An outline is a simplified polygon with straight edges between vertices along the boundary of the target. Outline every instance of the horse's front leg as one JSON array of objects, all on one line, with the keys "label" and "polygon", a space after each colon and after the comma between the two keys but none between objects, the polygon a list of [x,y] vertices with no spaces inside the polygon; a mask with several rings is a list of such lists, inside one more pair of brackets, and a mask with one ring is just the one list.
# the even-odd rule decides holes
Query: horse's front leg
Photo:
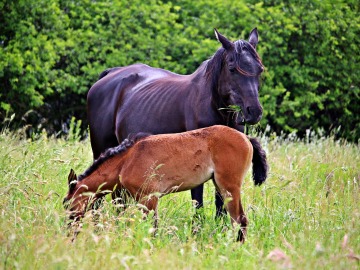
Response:
[{"label": "horse's front leg", "polygon": [[202,208],[203,206],[203,191],[204,185],[202,184],[195,188],[191,189],[191,196],[193,201],[195,201],[196,205],[196,209]]},{"label": "horse's front leg", "polygon": [[191,195],[192,199],[195,204],[196,212],[194,216],[193,220],[194,230],[193,228],[194,233],[196,233],[200,227],[199,226],[202,222],[204,216],[203,213],[202,208],[203,210],[203,191],[204,185],[202,184],[193,189],[191,189]]},{"label": "horse's front leg", "polygon": [[[215,189],[215,200],[216,212],[215,219],[222,218],[220,217],[225,217],[227,214],[227,212],[225,208],[224,207],[224,202],[221,193],[217,190],[219,189]],[[212,177],[214,185],[216,186],[216,184],[214,179],[214,175],[213,173]]]}]

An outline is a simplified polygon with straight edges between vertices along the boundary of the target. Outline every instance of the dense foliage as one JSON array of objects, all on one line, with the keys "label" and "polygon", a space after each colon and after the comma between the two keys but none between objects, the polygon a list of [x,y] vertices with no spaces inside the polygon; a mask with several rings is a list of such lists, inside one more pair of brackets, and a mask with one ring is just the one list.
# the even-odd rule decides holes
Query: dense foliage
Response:
[{"label": "dense foliage", "polygon": [[181,0],[167,1],[84,0],[80,1],[66,0],[5,0],[0,3],[0,120],[2,124],[14,113],[13,127],[28,124],[37,129],[45,128],[52,133],[64,130],[72,116],[86,120],[86,94],[89,88],[97,79],[99,73],[109,67],[120,66],[141,62],[185,74],[192,73],[200,63],[210,57],[219,46],[213,34],[214,26],[231,39],[246,39],[251,29],[257,25],[260,35],[259,52],[267,69],[264,76],[260,95],[265,114],[260,126],[264,128],[268,124],[277,132],[297,131],[303,135],[307,129],[323,129],[327,134],[335,130],[339,136],[357,141],[360,137],[359,72],[360,19],[358,1],[287,1],[266,1],[261,2],[246,0],[232,1],[228,0],[200,1]]}]

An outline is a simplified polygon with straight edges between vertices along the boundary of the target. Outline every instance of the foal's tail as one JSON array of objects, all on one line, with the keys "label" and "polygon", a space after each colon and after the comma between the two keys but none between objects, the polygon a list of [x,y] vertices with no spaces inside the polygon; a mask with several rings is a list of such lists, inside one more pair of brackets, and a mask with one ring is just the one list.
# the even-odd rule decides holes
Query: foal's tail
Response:
[{"label": "foal's tail", "polygon": [[258,140],[254,138],[249,138],[250,141],[253,147],[253,157],[252,161],[253,165],[253,178],[255,185],[261,185],[266,180],[268,171],[268,167],[266,155],[265,151],[262,148]]}]

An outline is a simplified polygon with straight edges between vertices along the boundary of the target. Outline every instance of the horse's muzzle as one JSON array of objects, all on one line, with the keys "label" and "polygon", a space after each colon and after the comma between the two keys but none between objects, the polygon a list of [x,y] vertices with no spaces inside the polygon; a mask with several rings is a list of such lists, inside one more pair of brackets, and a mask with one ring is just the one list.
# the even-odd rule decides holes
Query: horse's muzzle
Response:
[{"label": "horse's muzzle", "polygon": [[236,118],[236,124],[239,125],[244,125],[245,123],[244,114],[243,116],[242,112],[239,112]]},{"label": "horse's muzzle", "polygon": [[251,106],[250,106],[246,108],[247,109],[243,112],[244,116],[244,121],[246,124],[253,125],[257,123],[261,120],[262,116],[262,107],[260,106],[255,106],[257,107]]}]

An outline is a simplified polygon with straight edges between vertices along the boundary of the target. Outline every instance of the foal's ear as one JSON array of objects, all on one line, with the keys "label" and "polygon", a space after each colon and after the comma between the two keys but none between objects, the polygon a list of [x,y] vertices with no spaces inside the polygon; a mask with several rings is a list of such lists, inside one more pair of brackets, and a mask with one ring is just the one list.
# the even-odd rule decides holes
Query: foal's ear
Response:
[{"label": "foal's ear", "polygon": [[215,27],[214,29],[215,35],[217,39],[222,45],[225,50],[230,50],[234,48],[234,44],[230,41],[224,36],[219,33]]},{"label": "foal's ear", "polygon": [[258,34],[256,26],[251,32],[249,38],[249,42],[253,47],[255,50],[258,43]]},{"label": "foal's ear", "polygon": [[68,177],[68,183],[70,192],[75,188],[77,181],[77,177],[73,169],[71,169],[69,174]]}]

